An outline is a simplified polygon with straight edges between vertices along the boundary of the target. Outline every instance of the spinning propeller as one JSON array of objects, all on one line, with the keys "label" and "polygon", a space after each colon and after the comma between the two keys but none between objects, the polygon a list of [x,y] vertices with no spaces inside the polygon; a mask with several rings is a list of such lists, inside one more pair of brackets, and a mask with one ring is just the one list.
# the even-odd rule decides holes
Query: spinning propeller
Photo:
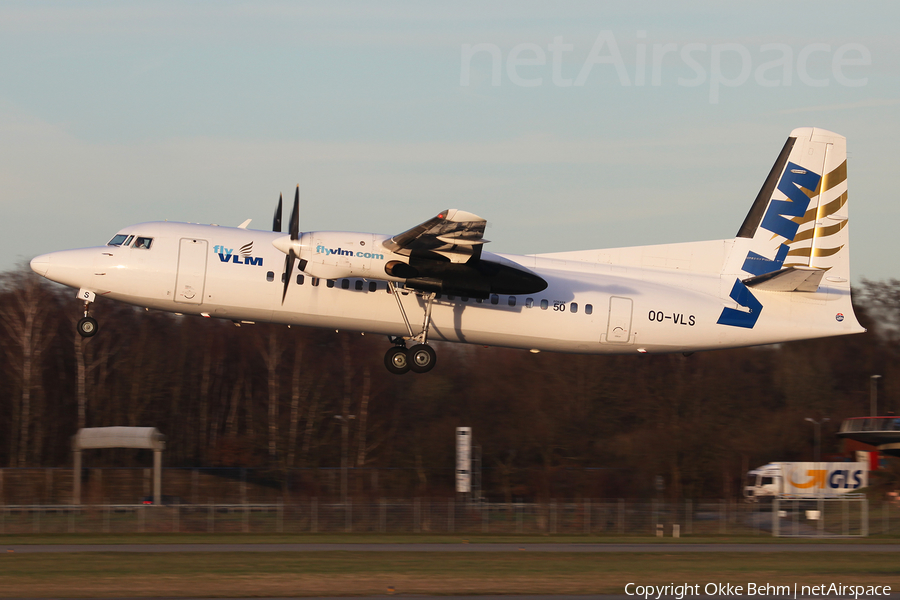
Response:
[{"label": "spinning propeller", "polygon": [[[290,279],[293,272],[295,261],[299,257],[295,251],[295,244],[299,239],[299,184],[296,189],[294,201],[291,212],[289,225],[290,241],[289,246],[286,250],[286,257],[284,271],[282,278],[284,283],[282,302],[283,305],[290,283]],[[282,204],[282,197],[280,197],[273,224],[273,230],[280,232],[281,228]],[[278,245],[279,249],[285,250],[282,245]]]}]

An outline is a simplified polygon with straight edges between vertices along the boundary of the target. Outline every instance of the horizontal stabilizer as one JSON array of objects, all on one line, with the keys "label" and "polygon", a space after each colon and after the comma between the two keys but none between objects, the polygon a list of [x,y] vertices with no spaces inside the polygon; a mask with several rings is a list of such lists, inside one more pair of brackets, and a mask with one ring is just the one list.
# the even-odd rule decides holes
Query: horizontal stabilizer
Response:
[{"label": "horizontal stabilizer", "polygon": [[791,266],[780,270],[760,275],[743,280],[745,285],[759,290],[781,292],[816,292],[826,270],[812,267]]}]

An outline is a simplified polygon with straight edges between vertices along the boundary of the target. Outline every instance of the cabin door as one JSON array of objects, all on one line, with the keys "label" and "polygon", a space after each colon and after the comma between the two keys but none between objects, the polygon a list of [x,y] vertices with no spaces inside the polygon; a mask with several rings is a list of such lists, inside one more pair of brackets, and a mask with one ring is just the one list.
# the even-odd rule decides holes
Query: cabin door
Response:
[{"label": "cabin door", "polygon": [[174,301],[191,304],[201,304],[203,300],[208,251],[207,250],[208,244],[206,240],[185,238],[180,240],[175,295]]}]

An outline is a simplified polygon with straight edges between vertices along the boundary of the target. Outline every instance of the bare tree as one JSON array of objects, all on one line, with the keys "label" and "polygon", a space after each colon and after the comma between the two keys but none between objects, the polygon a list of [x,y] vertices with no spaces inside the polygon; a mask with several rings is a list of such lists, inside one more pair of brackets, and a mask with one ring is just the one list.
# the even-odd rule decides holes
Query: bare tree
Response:
[{"label": "bare tree", "polygon": [[[29,435],[32,425],[32,394],[41,384],[42,357],[54,334],[48,322],[52,306],[52,296],[36,275],[21,271],[7,275],[7,282],[13,289],[12,297],[0,307],[0,320],[12,344],[5,346],[10,366],[14,369],[20,388],[20,396],[13,412],[14,418],[10,425],[9,435],[10,443],[10,466],[25,467],[29,462]],[[36,417],[43,418],[43,414]]]}]

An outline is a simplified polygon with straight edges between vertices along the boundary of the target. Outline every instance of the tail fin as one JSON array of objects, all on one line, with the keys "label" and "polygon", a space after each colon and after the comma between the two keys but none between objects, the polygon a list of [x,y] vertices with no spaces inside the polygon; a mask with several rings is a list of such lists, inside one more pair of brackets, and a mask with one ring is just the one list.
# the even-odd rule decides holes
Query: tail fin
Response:
[{"label": "tail fin", "polygon": [[749,250],[732,256],[726,268],[740,275],[747,285],[773,286],[773,279],[779,279],[783,284],[802,279],[805,287],[793,288],[802,291],[814,291],[823,275],[831,285],[849,286],[849,240],[848,236],[846,139],[841,135],[818,128],[800,128],[792,131],[738,233],[737,238],[749,238],[749,243],[738,245]]}]

